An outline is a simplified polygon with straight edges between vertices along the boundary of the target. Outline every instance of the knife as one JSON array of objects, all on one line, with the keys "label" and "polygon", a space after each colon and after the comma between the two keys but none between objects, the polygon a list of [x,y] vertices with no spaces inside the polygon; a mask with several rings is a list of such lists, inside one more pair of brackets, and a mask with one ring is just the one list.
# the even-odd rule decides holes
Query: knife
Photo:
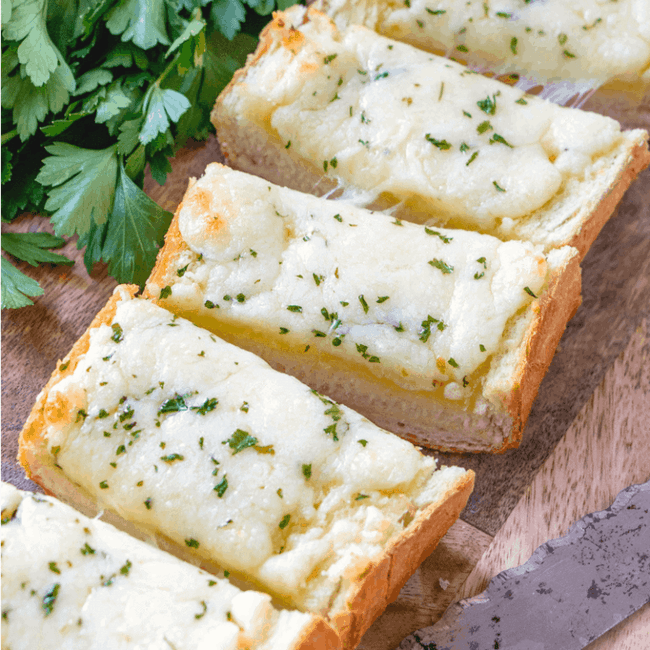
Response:
[{"label": "knife", "polygon": [[492,579],[487,589],[477,596],[452,604],[435,625],[413,632],[398,646],[400,650],[579,650],[650,601],[650,481],[624,489],[608,509],[585,516],[573,525],[566,536],[543,543],[525,564],[502,572]]}]

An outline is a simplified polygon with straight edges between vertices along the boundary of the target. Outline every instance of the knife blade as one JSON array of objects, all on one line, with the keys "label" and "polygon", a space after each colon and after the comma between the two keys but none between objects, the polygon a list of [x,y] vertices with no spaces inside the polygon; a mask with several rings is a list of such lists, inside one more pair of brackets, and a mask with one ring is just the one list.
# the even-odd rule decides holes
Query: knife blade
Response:
[{"label": "knife blade", "polygon": [[435,625],[413,632],[398,646],[400,650],[579,650],[650,601],[650,481],[624,489],[608,509],[585,516],[573,525],[566,536],[543,543],[525,564],[504,571],[494,577],[485,591],[474,597],[452,604]]}]

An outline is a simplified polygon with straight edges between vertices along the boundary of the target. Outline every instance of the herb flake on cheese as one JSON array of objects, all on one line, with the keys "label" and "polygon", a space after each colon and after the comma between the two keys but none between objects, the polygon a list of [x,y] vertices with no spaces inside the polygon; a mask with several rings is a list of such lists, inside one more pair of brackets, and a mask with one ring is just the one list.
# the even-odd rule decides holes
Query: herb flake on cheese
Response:
[{"label": "herb flake on cheese", "polygon": [[435,258],[428,262],[428,264],[440,270],[444,274],[451,274],[455,268],[451,265],[450,265],[442,260]]}]

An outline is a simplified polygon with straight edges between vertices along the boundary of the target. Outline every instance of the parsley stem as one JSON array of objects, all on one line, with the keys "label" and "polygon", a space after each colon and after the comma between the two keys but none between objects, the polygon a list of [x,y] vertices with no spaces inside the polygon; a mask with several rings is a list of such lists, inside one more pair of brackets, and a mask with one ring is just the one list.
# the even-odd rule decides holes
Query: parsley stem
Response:
[{"label": "parsley stem", "polygon": [[2,134],[1,139],[1,144],[4,145],[14,138],[17,134],[18,133],[17,129],[15,129],[7,133]]}]

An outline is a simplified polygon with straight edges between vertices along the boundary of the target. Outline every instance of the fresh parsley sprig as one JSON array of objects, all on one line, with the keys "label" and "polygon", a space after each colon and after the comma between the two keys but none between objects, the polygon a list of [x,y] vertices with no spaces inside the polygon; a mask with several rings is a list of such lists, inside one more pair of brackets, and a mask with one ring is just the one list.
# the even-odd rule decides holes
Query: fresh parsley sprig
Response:
[{"label": "fresh parsley sprig", "polygon": [[[285,9],[293,0],[170,0],[57,0],[2,0],[2,220],[5,225],[25,210],[49,215],[56,237],[42,233],[13,234],[2,246],[5,253],[34,265],[41,263],[71,264],[67,258],[47,251],[64,245],[63,237],[78,235],[77,248],[85,248],[84,261],[89,272],[96,261],[107,262],[109,273],[120,282],[144,283],[172,216],[143,193],[144,171],[148,164],[154,179],[162,185],[171,169],[169,158],[190,139],[205,139],[212,129],[208,118],[216,97],[257,44],[257,35],[273,8]],[[32,305],[30,298],[43,293],[41,287],[2,257],[2,308]]]}]

